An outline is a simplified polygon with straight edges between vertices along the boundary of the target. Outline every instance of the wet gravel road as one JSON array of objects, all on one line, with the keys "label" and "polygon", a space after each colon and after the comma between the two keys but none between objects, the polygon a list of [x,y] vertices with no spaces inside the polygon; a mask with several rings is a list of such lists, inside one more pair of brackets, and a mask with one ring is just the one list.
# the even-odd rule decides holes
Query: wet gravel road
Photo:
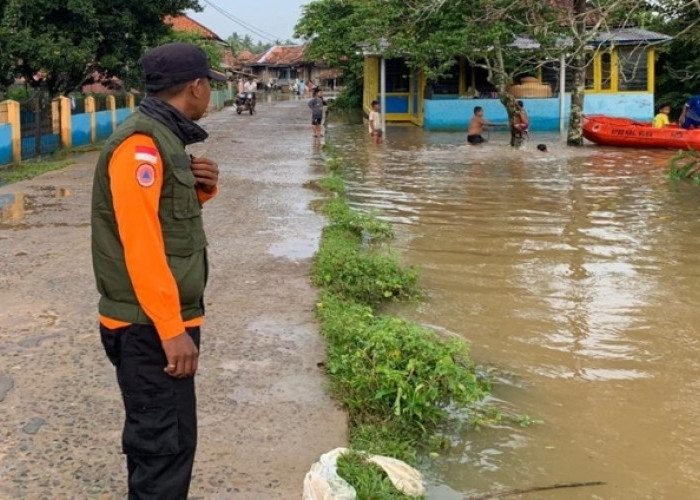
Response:
[{"label": "wet gravel road", "polygon": [[[305,101],[264,102],[261,98],[256,116],[237,116],[231,108],[210,115],[201,122],[211,135],[206,143],[193,148],[191,153],[206,155],[218,161],[222,171],[220,195],[205,207],[205,220],[210,246],[211,269],[198,382],[200,441],[190,498],[211,499],[299,499],[304,474],[320,454],[345,442],[346,418],[324,390],[325,377],[317,365],[325,357],[313,311],[317,292],[309,285],[308,272],[323,220],[307,208],[315,195],[302,185],[322,173],[322,159],[311,135]],[[108,499],[125,497],[125,464],[119,449],[123,410],[113,370],[104,356],[97,329],[95,292],[90,261],[89,212],[92,169],[97,154],[81,156],[75,166],[25,182],[0,188],[0,335],[0,499]]]}]

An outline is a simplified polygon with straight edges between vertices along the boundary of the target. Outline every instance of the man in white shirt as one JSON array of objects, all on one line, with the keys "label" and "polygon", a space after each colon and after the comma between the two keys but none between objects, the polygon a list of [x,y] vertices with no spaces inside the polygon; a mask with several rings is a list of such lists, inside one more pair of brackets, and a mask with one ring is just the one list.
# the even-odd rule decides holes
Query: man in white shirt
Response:
[{"label": "man in white shirt", "polygon": [[251,80],[246,81],[244,85],[244,91],[247,93],[251,93],[255,94],[257,91],[257,85],[252,78]]}]

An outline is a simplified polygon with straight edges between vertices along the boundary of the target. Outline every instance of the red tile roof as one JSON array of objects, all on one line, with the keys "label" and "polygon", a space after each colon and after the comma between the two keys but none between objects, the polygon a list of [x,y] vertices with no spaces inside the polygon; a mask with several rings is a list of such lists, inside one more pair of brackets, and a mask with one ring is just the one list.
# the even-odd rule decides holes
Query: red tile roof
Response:
[{"label": "red tile roof", "polygon": [[238,54],[238,61],[240,62],[244,62],[249,61],[255,58],[257,56],[250,51],[246,50],[245,50]]},{"label": "red tile roof", "polygon": [[224,41],[215,33],[208,28],[187,16],[183,14],[175,17],[171,16],[166,16],[164,20],[165,23],[171,25],[175,31],[191,33],[197,34],[207,39],[222,42]]},{"label": "red tile roof", "polygon": [[290,66],[306,62],[304,58],[304,54],[306,46],[302,45],[283,46],[274,46],[265,53],[257,56],[244,63],[249,66]]}]

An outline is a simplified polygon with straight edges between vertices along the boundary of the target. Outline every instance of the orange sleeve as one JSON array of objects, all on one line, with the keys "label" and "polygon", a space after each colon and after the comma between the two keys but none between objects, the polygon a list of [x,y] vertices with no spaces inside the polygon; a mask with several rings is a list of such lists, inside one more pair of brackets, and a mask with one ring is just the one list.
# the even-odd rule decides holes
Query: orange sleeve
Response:
[{"label": "orange sleeve", "polygon": [[167,262],[163,237],[158,213],[163,177],[163,164],[152,137],[141,134],[134,134],[127,139],[114,151],[108,167],[112,197],[119,234],[124,250],[127,270],[140,305],[153,322],[162,340],[170,339],[184,332],[185,328],[181,315],[178,287]]},{"label": "orange sleeve", "polygon": [[211,199],[215,197],[218,193],[218,187],[214,187],[214,188],[211,192],[207,192],[198,187],[197,190],[197,194],[200,205],[202,205]]}]

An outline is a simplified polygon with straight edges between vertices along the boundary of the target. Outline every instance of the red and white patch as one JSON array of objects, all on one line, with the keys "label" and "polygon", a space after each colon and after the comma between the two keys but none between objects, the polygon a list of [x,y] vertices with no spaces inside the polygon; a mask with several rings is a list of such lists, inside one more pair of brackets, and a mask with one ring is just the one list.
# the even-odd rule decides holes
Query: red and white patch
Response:
[{"label": "red and white patch", "polygon": [[136,171],[136,178],[139,185],[143,187],[151,187],[155,183],[156,177],[155,169],[152,164],[144,163],[139,166]]},{"label": "red and white patch", "polygon": [[153,164],[157,163],[158,159],[158,152],[156,148],[145,146],[136,146],[135,151],[135,157],[134,157],[136,161],[144,162]]}]

